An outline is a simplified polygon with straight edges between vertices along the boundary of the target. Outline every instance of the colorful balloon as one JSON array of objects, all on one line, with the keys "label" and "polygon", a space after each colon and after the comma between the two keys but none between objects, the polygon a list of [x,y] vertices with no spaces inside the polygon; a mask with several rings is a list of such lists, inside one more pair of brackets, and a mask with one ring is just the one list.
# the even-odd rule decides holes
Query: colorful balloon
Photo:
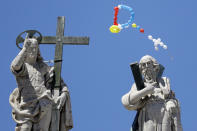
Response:
[{"label": "colorful balloon", "polygon": [[[119,5],[115,7],[114,8],[114,12],[115,10],[114,16],[114,20],[113,25],[108,29],[113,33],[119,33],[122,29],[127,28],[131,27],[130,26],[130,24],[132,28],[136,28],[136,29],[140,31],[138,32],[144,33],[144,29],[140,27],[140,26],[135,23],[133,23],[134,19],[135,13],[131,7],[124,5]],[[117,22],[118,18],[117,15],[118,17],[119,10],[120,10],[122,9],[126,10],[130,12],[130,16],[128,21],[126,22],[127,23],[121,24]],[[148,35],[148,39],[153,41],[156,52],[157,51],[159,50],[158,46],[160,45],[160,46],[164,48],[162,49],[167,49],[167,45],[166,45],[162,42],[160,38],[156,39],[155,39],[150,35]]]},{"label": "colorful balloon", "polygon": [[119,33],[121,29],[116,25],[112,25],[110,28],[110,31],[113,33]]},{"label": "colorful balloon", "polygon": [[[132,23],[134,20],[135,13],[134,12],[132,8],[128,6],[124,5],[119,5],[115,7],[114,8],[114,12],[115,10],[114,16],[114,20],[113,25],[108,29],[113,33],[119,33],[121,30],[125,28],[129,28],[130,24],[131,26],[131,23],[133,28],[137,28],[138,29],[137,27],[140,27],[138,26],[134,23],[132,24]],[[131,15],[129,19],[126,23],[122,24],[118,24],[117,20],[118,20],[117,15],[118,17],[118,13],[120,9],[124,9],[130,12],[130,16]],[[119,29],[117,29],[116,25],[117,26],[118,25]],[[116,26],[114,26],[115,24]]]},{"label": "colorful balloon", "polygon": [[144,33],[144,29],[142,27],[140,30],[141,33]]},{"label": "colorful balloon", "polygon": [[136,28],[137,26],[134,22],[132,25],[133,28]]}]

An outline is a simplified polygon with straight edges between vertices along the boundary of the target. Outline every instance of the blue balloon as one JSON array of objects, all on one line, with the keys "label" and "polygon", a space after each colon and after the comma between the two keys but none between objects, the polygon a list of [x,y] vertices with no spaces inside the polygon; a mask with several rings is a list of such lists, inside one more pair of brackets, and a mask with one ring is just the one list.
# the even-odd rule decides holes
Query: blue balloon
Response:
[{"label": "blue balloon", "polygon": [[[127,23],[121,24],[121,27],[124,28],[125,28],[132,24],[132,21],[133,23],[135,12],[134,14],[133,8],[130,7],[125,5],[120,5],[118,6],[122,9],[125,9],[129,11],[131,16],[130,17]],[[140,30],[140,27],[139,28]]]},{"label": "blue balloon", "polygon": [[131,15],[134,15],[136,13],[132,12],[131,11]]}]

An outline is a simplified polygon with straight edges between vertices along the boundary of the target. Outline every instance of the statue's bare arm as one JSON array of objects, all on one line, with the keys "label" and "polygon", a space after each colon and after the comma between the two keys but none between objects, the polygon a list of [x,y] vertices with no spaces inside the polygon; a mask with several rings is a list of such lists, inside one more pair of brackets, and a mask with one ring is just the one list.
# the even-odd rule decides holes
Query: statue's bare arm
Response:
[{"label": "statue's bare arm", "polygon": [[65,103],[67,97],[66,97],[69,92],[67,86],[64,82],[62,78],[61,82],[62,90],[61,91],[61,95],[58,97],[59,101],[57,108],[61,110],[63,106]]},{"label": "statue's bare arm", "polygon": [[137,102],[142,98],[148,95],[148,94],[152,94],[154,92],[155,86],[156,83],[151,83],[153,84],[146,84],[144,89],[140,90],[141,91],[136,91],[132,93],[132,92],[128,95],[130,95],[130,102],[131,104],[135,104]]},{"label": "statue's bare arm", "polygon": [[122,97],[122,103],[127,109],[132,110],[136,110],[134,109],[140,108],[141,104],[140,105],[141,101],[140,100],[144,97],[148,95],[148,94],[152,94],[154,92],[155,84],[156,83],[151,84],[145,85],[147,86],[143,89],[139,91],[138,92],[136,86],[134,83],[130,91]]},{"label": "statue's bare arm", "polygon": [[12,62],[11,64],[11,68],[16,71],[20,71],[25,60],[26,54],[26,50],[24,47],[15,58]]},{"label": "statue's bare arm", "polygon": [[23,63],[24,64],[26,57],[28,49],[29,45],[30,47],[31,42],[27,39],[25,39],[24,44],[22,49],[12,62],[11,64],[11,68],[16,71],[20,71],[22,67]]}]

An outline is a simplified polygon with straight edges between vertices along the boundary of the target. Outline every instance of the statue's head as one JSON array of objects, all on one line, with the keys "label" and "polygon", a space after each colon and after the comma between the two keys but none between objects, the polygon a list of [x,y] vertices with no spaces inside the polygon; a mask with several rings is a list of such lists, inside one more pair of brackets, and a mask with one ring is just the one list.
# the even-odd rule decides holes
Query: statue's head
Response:
[{"label": "statue's head", "polygon": [[24,45],[26,41],[26,46],[27,46],[29,47],[26,47],[27,51],[26,62],[31,63],[35,63],[37,61],[42,61],[43,59],[41,56],[39,47],[38,42],[36,38],[29,38],[25,40]]},{"label": "statue's head", "polygon": [[140,61],[139,66],[141,72],[144,77],[145,81],[154,82],[156,81],[158,73],[159,73],[160,66],[159,65],[155,58],[151,57],[153,56],[146,55],[142,57]]}]

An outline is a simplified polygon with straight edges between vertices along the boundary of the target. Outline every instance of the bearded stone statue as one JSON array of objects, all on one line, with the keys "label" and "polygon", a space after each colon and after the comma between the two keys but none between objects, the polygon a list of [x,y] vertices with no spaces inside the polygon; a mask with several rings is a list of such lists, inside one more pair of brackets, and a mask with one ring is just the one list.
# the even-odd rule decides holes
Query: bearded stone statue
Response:
[{"label": "bearded stone statue", "polygon": [[139,63],[139,65],[140,71],[143,77],[143,81],[145,86],[146,87],[138,91],[135,83],[132,85],[131,90],[122,97],[122,103],[126,109],[131,110],[136,110],[138,111],[138,115],[136,118],[137,123],[138,127],[134,130],[137,131],[182,131],[182,128],[180,114],[180,105],[178,101],[175,97],[175,93],[171,90],[169,78],[165,77],[161,77],[159,78],[157,77],[160,69],[160,67],[158,63],[154,57],[147,55],[143,57],[142,57]]},{"label": "bearded stone statue", "polygon": [[60,96],[54,99],[51,92],[53,88],[53,83],[52,85],[54,73],[53,68],[49,66],[43,62],[43,58],[41,57],[38,43],[37,39],[33,38],[26,38],[22,49],[12,62],[11,65],[11,70],[15,77],[17,82],[17,89],[16,87],[10,96],[9,101],[12,107],[12,114],[13,118],[17,124],[15,130],[16,131],[50,131],[50,126],[52,115],[52,110],[54,106],[58,108],[61,113],[60,123],[59,128],[60,126],[60,131],[67,131],[72,128],[73,125],[72,120],[72,116],[70,100],[69,93],[68,89],[65,83],[62,81],[60,92]]}]

